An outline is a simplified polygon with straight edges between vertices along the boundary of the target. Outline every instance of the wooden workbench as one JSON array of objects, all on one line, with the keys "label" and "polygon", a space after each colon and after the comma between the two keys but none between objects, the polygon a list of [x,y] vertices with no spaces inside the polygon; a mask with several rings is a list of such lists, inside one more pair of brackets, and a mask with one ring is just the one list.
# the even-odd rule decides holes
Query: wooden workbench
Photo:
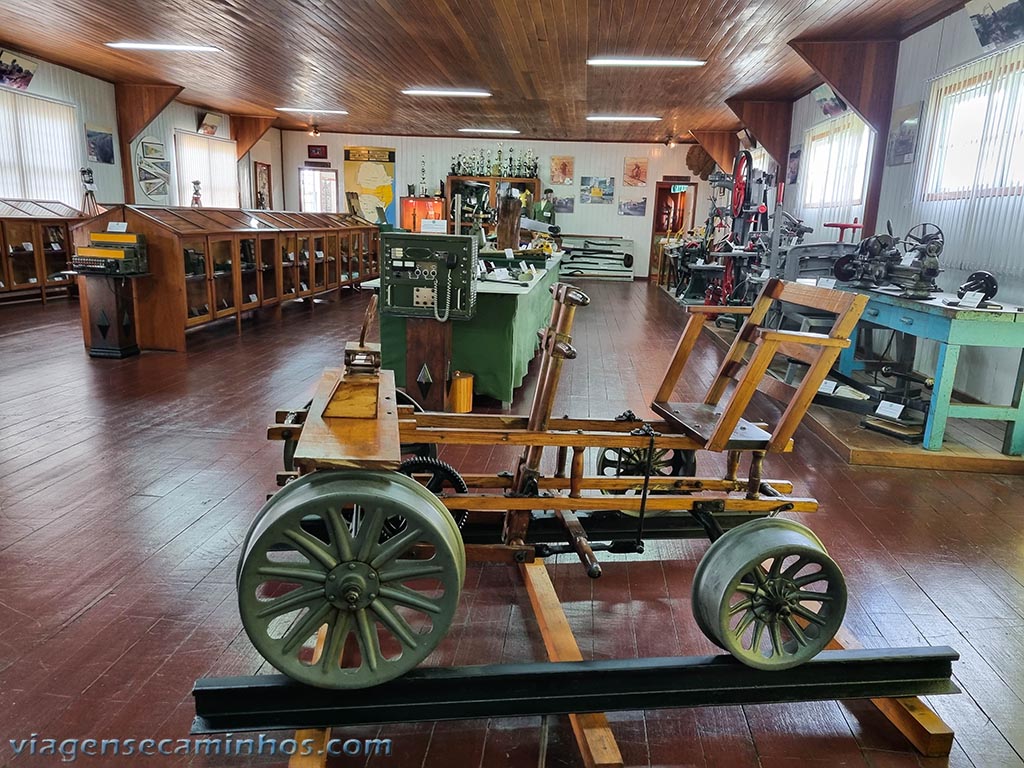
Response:
[{"label": "wooden workbench", "polygon": [[[948,418],[982,419],[1007,422],[1002,453],[1013,455],[1024,454],[1024,409],[1021,402],[1021,393],[1024,382],[1024,355],[1016,377],[1011,405],[950,403],[961,346],[1014,348],[1024,352],[1024,308],[1009,306],[1002,310],[990,309],[962,309],[946,305],[943,301],[956,301],[957,296],[949,294],[936,294],[929,300],[916,300],[901,298],[897,289],[877,289],[865,292],[871,297],[860,322],[897,331],[913,337],[931,340],[938,343],[938,354],[934,377],[935,381],[922,444],[927,450],[940,451]],[[864,368],[864,362],[855,359],[857,331],[854,332],[852,345],[840,355],[839,371],[847,376]]]}]

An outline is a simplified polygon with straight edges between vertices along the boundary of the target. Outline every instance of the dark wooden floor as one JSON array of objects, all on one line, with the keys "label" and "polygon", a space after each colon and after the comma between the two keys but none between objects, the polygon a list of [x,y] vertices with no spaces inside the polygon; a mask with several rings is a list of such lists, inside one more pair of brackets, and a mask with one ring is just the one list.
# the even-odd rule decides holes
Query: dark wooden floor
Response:
[{"label": "dark wooden floor", "polygon": [[[149,354],[123,361],[90,360],[83,351],[75,304],[0,309],[0,766],[12,757],[8,739],[39,737],[180,737],[187,734],[192,712],[189,691],[196,676],[254,673],[261,662],[242,633],[234,598],[234,569],[241,536],[272,485],[281,447],[263,439],[275,407],[304,403],[323,367],[336,364],[362,317],[366,295],[350,296],[314,311],[288,307],[282,322],[250,322],[240,338],[229,328],[206,330],[190,338],[188,354]],[[950,765],[995,768],[1024,765],[1024,479],[962,473],[849,467],[804,428],[794,454],[768,458],[768,476],[796,479],[798,493],[819,497],[823,510],[807,518],[846,572],[852,594],[847,626],[865,645],[950,644],[963,654],[955,673],[966,693],[930,702],[958,731]],[[824,703],[609,715],[628,765],[718,768],[794,768],[942,766],[946,760],[919,760],[868,704]],[[691,619],[689,589],[702,541],[653,546],[643,559],[606,558],[605,576],[594,583],[569,559],[550,568],[585,657],[605,658],[711,652]],[[579,359],[567,364],[556,413],[612,417],[629,407],[643,415],[681,325],[681,310],[661,291],[643,284],[584,283],[594,303],[577,314]],[[491,566],[470,570],[459,616],[433,661],[460,664],[543,658],[543,647],[516,571]],[[395,766],[532,766],[538,762],[538,718],[381,728],[394,742],[394,756],[370,762]],[[512,467],[513,452],[499,449],[450,450],[445,457],[462,469],[496,471]],[[565,720],[554,724],[547,765],[579,765]],[[704,340],[698,369],[708,378],[720,353]],[[193,765],[245,765],[247,758],[195,758]],[[512,409],[524,413],[533,388],[530,378]],[[53,758],[18,759],[13,765],[57,765]],[[721,471],[717,457],[707,458],[701,471]],[[181,764],[151,756],[146,765]],[[132,764],[94,758],[90,765]]]}]

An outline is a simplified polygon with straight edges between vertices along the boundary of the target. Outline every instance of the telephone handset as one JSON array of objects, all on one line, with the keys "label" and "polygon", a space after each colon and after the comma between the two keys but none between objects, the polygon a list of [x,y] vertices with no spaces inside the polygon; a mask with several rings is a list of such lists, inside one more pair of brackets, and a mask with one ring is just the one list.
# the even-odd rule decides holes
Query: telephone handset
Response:
[{"label": "telephone handset", "polygon": [[[434,305],[433,309],[435,319],[440,322],[446,322],[450,318],[452,286],[451,272],[458,264],[458,254],[450,251],[445,254],[444,265],[438,264],[437,275],[434,280]],[[439,283],[443,276],[445,287],[445,304],[443,314],[440,309],[440,296]],[[461,288],[460,290],[460,298],[458,302],[459,308],[461,308]]]}]

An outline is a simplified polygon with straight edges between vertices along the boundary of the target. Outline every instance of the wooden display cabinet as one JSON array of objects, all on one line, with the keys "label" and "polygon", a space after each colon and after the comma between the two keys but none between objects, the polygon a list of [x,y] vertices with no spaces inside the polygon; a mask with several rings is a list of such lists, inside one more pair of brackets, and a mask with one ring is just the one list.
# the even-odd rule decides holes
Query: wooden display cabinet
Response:
[{"label": "wooden display cabinet", "polygon": [[86,223],[74,233],[76,242],[87,240],[88,231],[102,231],[110,221],[125,221],[128,230],[146,237],[150,275],[135,281],[134,295],[138,341],[140,348],[185,351],[186,330],[218,320],[233,319],[240,333],[243,315],[265,308],[277,310],[285,301],[324,294],[367,278],[365,273],[357,278],[341,274],[341,244],[357,238],[371,248],[377,228],[360,219],[314,214],[223,209],[122,206]]},{"label": "wooden display cabinet", "polygon": [[2,199],[0,203],[0,298],[39,298],[44,302],[55,294],[66,293],[74,283],[66,273],[70,269],[69,227],[82,218],[81,212],[59,202]]},{"label": "wooden display cabinet", "polygon": [[540,178],[488,177],[448,176],[445,188],[445,211],[453,211],[454,197],[461,192],[463,196],[462,224],[464,233],[474,224],[471,212],[465,209],[484,205],[491,210],[497,209],[499,193],[511,187],[521,190],[530,190],[535,203],[540,197]]}]

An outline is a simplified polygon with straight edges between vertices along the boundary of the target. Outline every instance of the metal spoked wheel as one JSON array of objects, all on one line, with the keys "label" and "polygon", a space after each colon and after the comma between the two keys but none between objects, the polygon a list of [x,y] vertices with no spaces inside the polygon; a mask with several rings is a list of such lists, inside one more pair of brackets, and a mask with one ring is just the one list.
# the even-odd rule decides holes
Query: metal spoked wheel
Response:
[{"label": "metal spoked wheel", "polygon": [[[263,506],[248,534],[238,570],[238,602],[243,625],[256,650],[277,669],[300,682],[326,688],[351,689],[372,686],[399,676],[421,663],[441,642],[454,616],[465,574],[465,551],[458,528],[440,501],[415,480],[393,472],[314,472],[287,485]],[[402,530],[390,538],[382,534],[387,521],[401,519]]]},{"label": "metal spoked wheel", "polygon": [[750,522],[729,531],[711,545],[698,567],[694,579],[692,600],[695,619],[706,636],[748,666],[769,670],[788,669],[806,662],[822,651],[841,626],[847,602],[847,590],[842,573],[813,532],[799,523],[779,518],[769,518]]},{"label": "metal spoked wheel", "polygon": [[733,174],[733,182],[731,206],[732,217],[738,217],[742,215],[744,210],[750,203],[752,184],[752,175],[753,169],[751,152],[744,150],[740,150],[734,159]]},{"label": "metal spoked wheel", "polygon": [[[646,473],[649,450],[645,448],[638,449],[624,448],[602,448],[598,456],[597,467],[598,474],[604,477],[637,476],[642,477]],[[696,452],[691,450],[655,449],[652,464],[651,478],[662,477],[691,477],[696,475]],[[610,492],[620,495],[634,495],[640,492],[637,488]],[[623,514],[637,517],[638,511],[622,510]],[[667,514],[665,513],[648,512],[648,514]]]}]

